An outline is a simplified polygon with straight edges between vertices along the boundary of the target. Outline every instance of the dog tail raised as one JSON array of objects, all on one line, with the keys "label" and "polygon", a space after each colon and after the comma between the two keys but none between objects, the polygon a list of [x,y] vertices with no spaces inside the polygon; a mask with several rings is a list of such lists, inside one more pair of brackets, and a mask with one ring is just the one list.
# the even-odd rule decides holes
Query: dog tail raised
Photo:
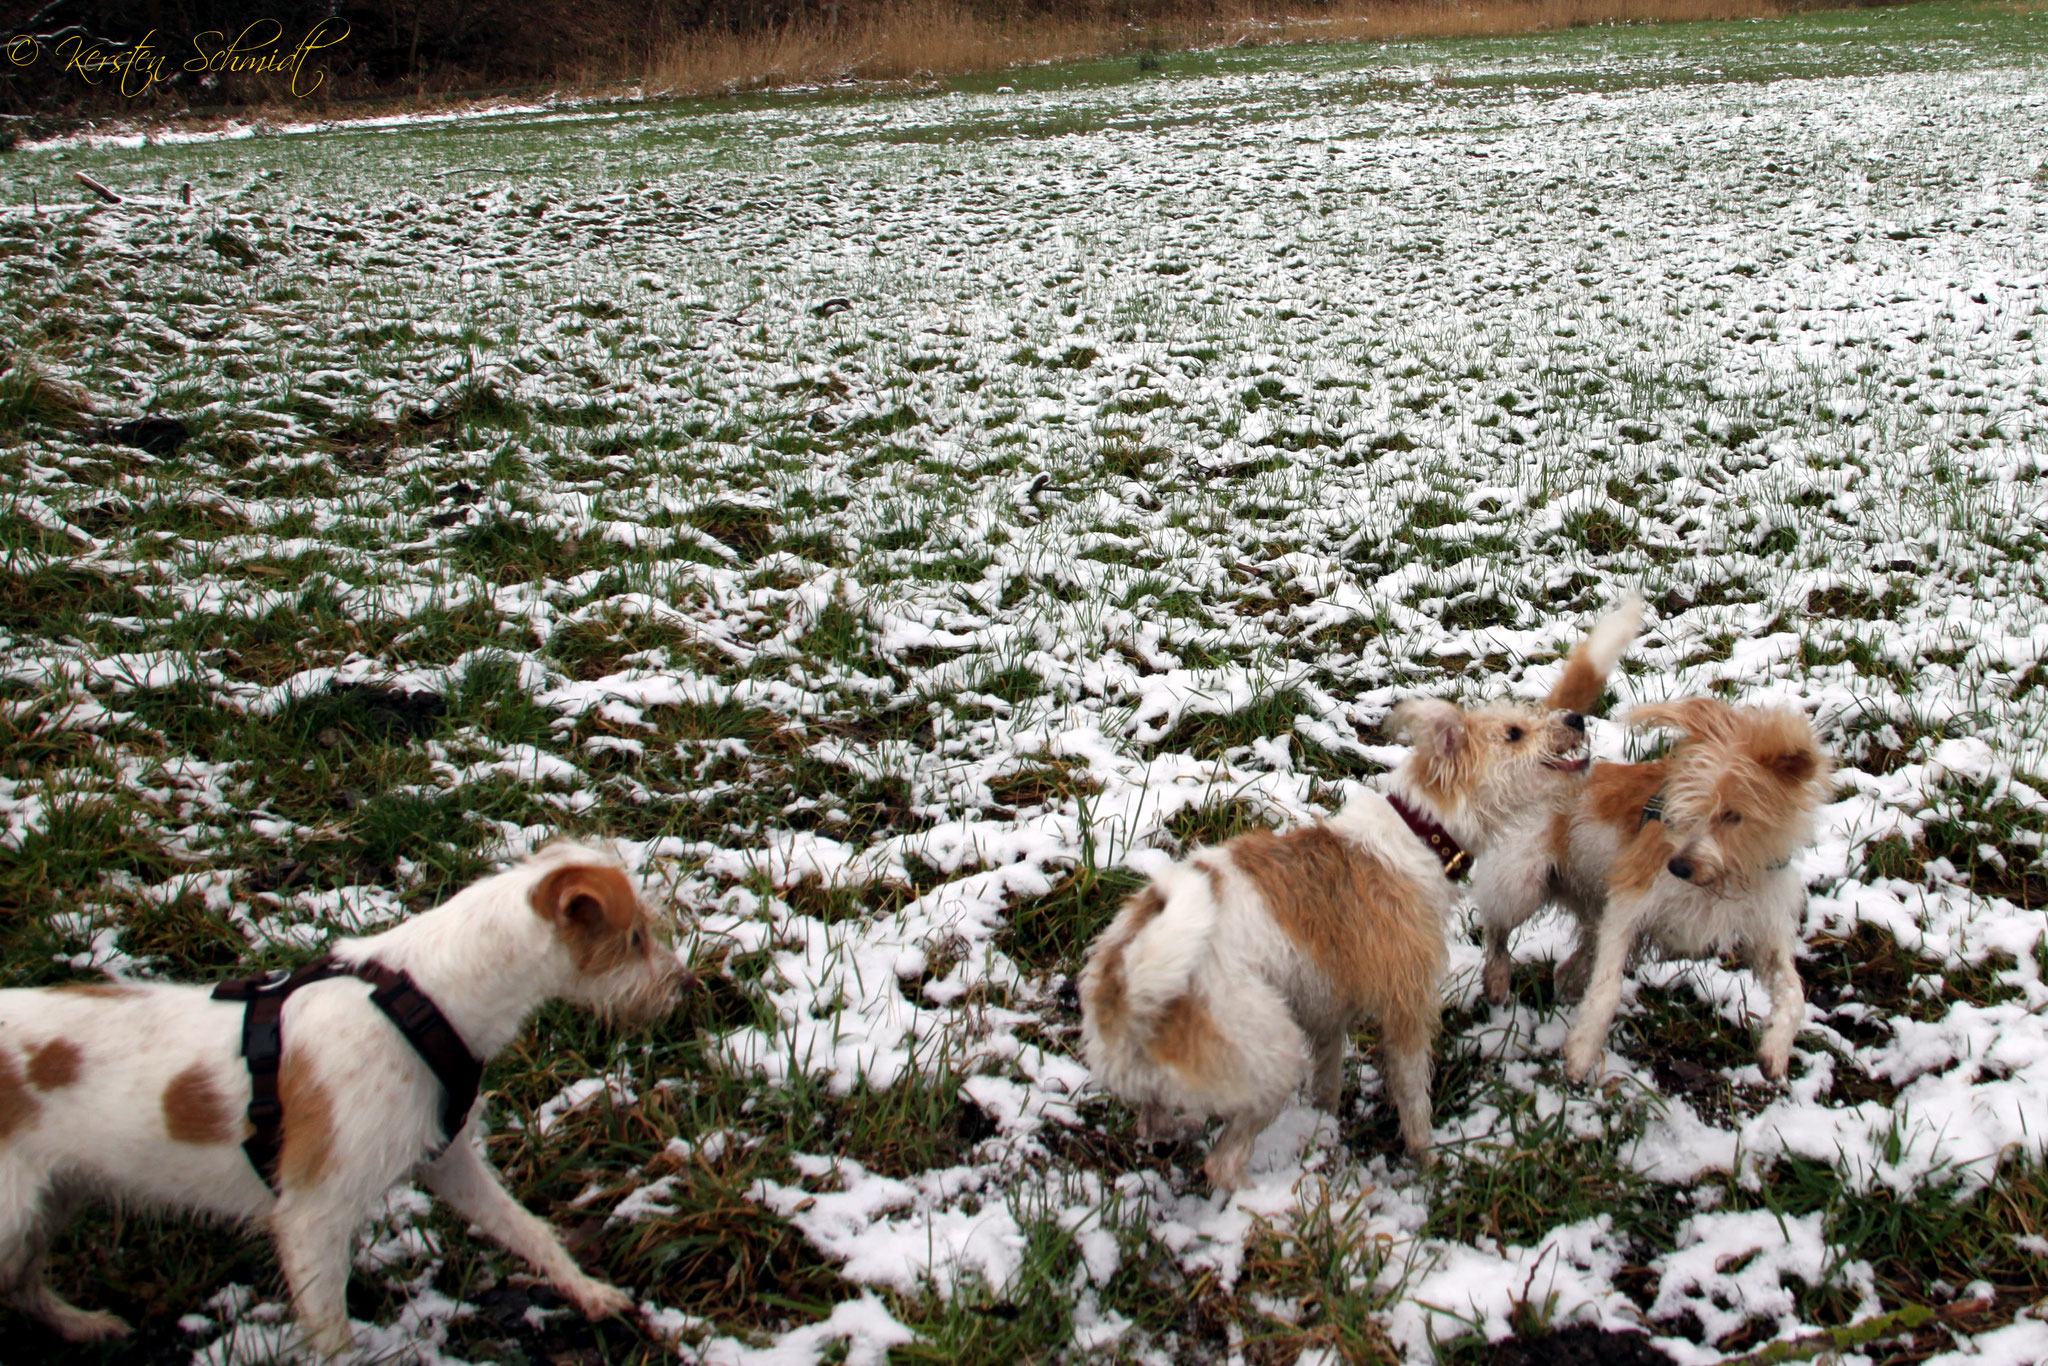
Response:
[{"label": "dog tail raised", "polygon": [[1631,593],[1616,609],[1596,624],[1590,633],[1572,650],[1562,674],[1545,699],[1545,707],[1582,712],[1589,710],[1599,698],[1608,676],[1640,629],[1644,604],[1640,596]]},{"label": "dog tail raised", "polygon": [[1202,870],[1182,864],[1173,866],[1156,878],[1153,884],[1164,900],[1160,911],[1131,938],[1124,955],[1126,1001],[1134,1024],[1147,1024],[1179,996],[1187,993],[1196,969],[1208,954],[1218,910],[1210,878]]},{"label": "dog tail raised", "polygon": [[1126,1047],[1142,1044],[1169,1005],[1190,990],[1196,971],[1208,953],[1218,911],[1208,874],[1197,868],[1177,864],[1161,873],[1150,886],[1129,900],[1113,924],[1092,947],[1080,982],[1086,1034],[1093,1034],[1106,1045]]}]

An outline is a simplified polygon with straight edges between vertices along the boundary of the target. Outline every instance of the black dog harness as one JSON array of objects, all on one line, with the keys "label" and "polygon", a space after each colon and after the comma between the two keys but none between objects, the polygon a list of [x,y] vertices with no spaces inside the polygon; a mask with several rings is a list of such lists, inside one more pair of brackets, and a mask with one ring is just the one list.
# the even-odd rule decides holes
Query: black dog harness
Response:
[{"label": "black dog harness", "polygon": [[1665,802],[1664,794],[1660,791],[1649,800],[1643,808],[1638,832],[1654,820],[1661,823]]},{"label": "black dog harness", "polygon": [[253,1132],[242,1146],[249,1159],[271,1190],[277,1191],[276,1168],[282,1145],[284,1113],[279,1094],[279,1067],[283,1050],[281,1015],[287,998],[301,987],[330,978],[352,976],[373,984],[370,1000],[381,1009],[437,1078],[444,1092],[440,1116],[441,1140],[425,1157],[435,1159],[461,1129],[476,1098],[483,1067],[442,1012],[405,973],[372,961],[344,964],[328,954],[287,976],[275,973],[221,982],[212,993],[214,1000],[246,1002],[241,1049],[251,1076],[251,1096],[247,1113]]}]

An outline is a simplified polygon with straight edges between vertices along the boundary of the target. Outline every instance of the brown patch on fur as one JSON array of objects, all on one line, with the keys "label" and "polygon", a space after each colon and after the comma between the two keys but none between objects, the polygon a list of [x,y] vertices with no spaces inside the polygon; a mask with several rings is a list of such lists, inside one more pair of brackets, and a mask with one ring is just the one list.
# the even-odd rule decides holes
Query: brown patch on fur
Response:
[{"label": "brown patch on fur", "polygon": [[1302,954],[1322,971],[1336,997],[1352,1009],[1380,1013],[1387,1002],[1435,995],[1445,955],[1438,909],[1402,873],[1326,827],[1315,824],[1281,836],[1255,831],[1227,845],[1237,869],[1257,887],[1272,918]]},{"label": "brown patch on fur", "polygon": [[1682,731],[1699,738],[1707,738],[1726,732],[1736,713],[1735,708],[1715,698],[1695,697],[1671,702],[1639,705],[1631,709],[1625,718],[1627,724],[1634,726],[1662,726]]},{"label": "brown patch on fur", "polygon": [[1649,763],[1596,765],[1587,778],[1583,804],[1597,822],[1623,830],[1625,835],[1641,826],[1644,807],[1664,787],[1668,777],[1668,762],[1658,761]]},{"label": "brown patch on fur", "polygon": [[27,1084],[11,1051],[0,1047],[0,1142],[33,1121],[40,1108],[40,1103]]},{"label": "brown patch on fur", "polygon": [[28,1051],[27,1080],[38,1090],[47,1091],[59,1089],[75,1083],[84,1057],[80,1048],[69,1040],[58,1038]]},{"label": "brown patch on fur", "polygon": [[[538,882],[529,897],[535,912],[555,926],[556,933],[570,948],[579,972],[594,976],[616,969],[642,954],[651,939],[646,914],[629,877],[619,868],[603,865],[576,864],[553,870]],[[635,930],[641,933],[641,945],[632,943]]]},{"label": "brown patch on fur", "polygon": [[1561,808],[1553,812],[1546,830],[1546,846],[1550,865],[1554,877],[1558,871],[1568,868],[1571,862],[1570,837],[1572,812],[1570,808]]},{"label": "brown patch on fur", "polygon": [[1646,894],[1658,875],[1664,871],[1671,854],[1671,846],[1667,830],[1661,823],[1653,822],[1643,828],[1621,853],[1610,872],[1609,885],[1610,891],[1636,897]]},{"label": "brown patch on fur", "polygon": [[203,1063],[194,1063],[176,1075],[164,1089],[161,1103],[167,1134],[173,1142],[200,1145],[230,1144],[239,1141],[241,1124],[228,1099],[217,1085],[211,1070]]},{"label": "brown patch on fur", "polygon": [[68,983],[45,988],[51,992],[105,999],[119,999],[141,994],[139,988],[113,983]]},{"label": "brown patch on fur", "polygon": [[1454,805],[1452,798],[1470,784],[1477,748],[1470,718],[1454,705],[1436,699],[1419,699],[1400,703],[1390,712],[1383,728],[1389,738],[1409,743],[1414,749],[1411,772],[1420,790],[1440,806]]},{"label": "brown patch on fur", "polygon": [[1763,755],[1759,762],[1784,782],[1790,784],[1804,783],[1814,777],[1820,765],[1820,756],[1802,749]]},{"label": "brown patch on fur", "polygon": [[1164,911],[1166,899],[1156,886],[1149,886],[1129,900],[1127,904],[1132,912],[1130,927],[1133,933],[1142,929]]},{"label": "brown patch on fur", "polygon": [[1592,659],[1587,642],[1581,642],[1569,655],[1565,671],[1546,698],[1545,708],[1567,710],[1583,713],[1591,709],[1603,690],[1605,676]]},{"label": "brown patch on fur", "polygon": [[1134,934],[1163,911],[1166,900],[1155,886],[1148,886],[1124,903],[1128,915],[1113,938],[1107,935],[1095,952],[1093,988],[1088,1005],[1104,1034],[1121,1031],[1127,1024],[1127,1003],[1123,964],[1124,951]]},{"label": "brown patch on fur", "polygon": [[1792,789],[1811,783],[1818,786],[1831,769],[1804,714],[1785,707],[1759,709],[1741,717],[1747,723],[1740,730],[1740,742],[1745,755],[1780,784]]},{"label": "brown patch on fur", "polygon": [[1570,652],[1564,670],[1544,701],[1545,709],[1562,709],[1580,713],[1590,712],[1598,701],[1605,685],[1606,672],[1595,659],[1596,643],[1606,636],[1609,649],[1618,644],[1626,647],[1627,641],[1615,642],[1612,633],[1625,622],[1630,625],[1630,639],[1640,630],[1642,605],[1639,599],[1631,597],[1604,618]]},{"label": "brown patch on fur", "polygon": [[1232,1064],[1234,1052],[1200,998],[1190,993],[1176,997],[1162,1010],[1146,1047],[1147,1054],[1154,1062],[1172,1069],[1194,1084],[1228,1071]]},{"label": "brown patch on fur", "polygon": [[332,1168],[335,1139],[333,1109],[329,1093],[309,1068],[304,1053],[287,1050],[280,1063],[279,1096],[283,1111],[283,1138],[278,1167],[279,1187],[304,1189],[318,1183]]}]

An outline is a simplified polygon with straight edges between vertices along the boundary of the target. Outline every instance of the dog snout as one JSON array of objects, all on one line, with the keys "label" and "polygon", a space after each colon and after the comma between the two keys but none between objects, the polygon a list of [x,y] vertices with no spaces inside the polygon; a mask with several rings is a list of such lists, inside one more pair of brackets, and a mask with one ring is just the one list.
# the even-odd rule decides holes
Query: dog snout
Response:
[{"label": "dog snout", "polygon": [[1675,877],[1681,880],[1690,881],[1694,875],[1695,867],[1692,861],[1681,856],[1671,858],[1667,864],[1668,871]]},{"label": "dog snout", "polygon": [[1586,728],[1586,720],[1582,714],[1575,712],[1566,712],[1563,718],[1563,724],[1572,731],[1583,733]]},{"label": "dog snout", "polygon": [[668,1009],[679,1003],[683,996],[699,989],[701,984],[698,978],[675,957],[668,957],[662,960],[658,978],[658,993]]}]

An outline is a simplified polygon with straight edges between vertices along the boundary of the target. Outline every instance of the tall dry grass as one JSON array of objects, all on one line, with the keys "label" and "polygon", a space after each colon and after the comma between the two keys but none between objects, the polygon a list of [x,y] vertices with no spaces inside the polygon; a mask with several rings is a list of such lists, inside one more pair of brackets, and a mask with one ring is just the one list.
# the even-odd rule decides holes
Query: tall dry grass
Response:
[{"label": "tall dry grass", "polygon": [[759,33],[694,33],[657,48],[644,77],[647,93],[706,95],[788,85],[823,84],[852,79],[898,81],[989,71],[1012,66],[1128,54],[1309,41],[1380,41],[1411,38],[1493,36],[1617,22],[1727,20],[1772,17],[1795,7],[1783,0],[1396,0],[1332,0],[1305,13],[1247,0],[1200,0],[1139,21],[1101,16],[1058,15],[996,22],[946,0],[892,0],[837,21],[819,13]]}]

